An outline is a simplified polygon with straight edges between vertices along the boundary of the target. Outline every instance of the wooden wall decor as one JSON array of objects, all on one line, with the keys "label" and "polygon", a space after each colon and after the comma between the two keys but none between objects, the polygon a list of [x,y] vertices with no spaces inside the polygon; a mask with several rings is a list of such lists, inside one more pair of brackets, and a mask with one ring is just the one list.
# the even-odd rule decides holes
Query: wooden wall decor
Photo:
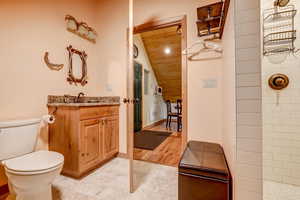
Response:
[{"label": "wooden wall decor", "polygon": [[64,66],[64,64],[54,64],[50,62],[48,56],[49,56],[49,52],[45,52],[44,59],[45,62],[49,69],[50,68],[52,70],[58,71],[62,69]]},{"label": "wooden wall decor", "polygon": [[93,43],[96,43],[97,32],[86,23],[84,22],[78,22],[74,17],[70,15],[66,15],[65,19],[67,23],[67,30],[89,41]]},{"label": "wooden wall decor", "polygon": [[230,3],[230,0],[222,0],[219,2],[204,6],[197,9],[197,13],[198,21],[197,19],[198,36],[201,37],[211,35],[215,35],[219,38],[221,39],[222,38],[226,20]]},{"label": "wooden wall decor", "polygon": [[[80,51],[76,49],[74,49],[71,45],[67,47],[67,49],[69,53],[69,69],[67,81],[71,84],[73,84],[73,82],[76,86],[78,82],[79,83],[83,86],[87,84],[88,80],[87,82],[87,53],[86,55],[85,51]],[[74,73],[73,62],[73,55],[76,54],[77,54],[80,58],[82,62],[81,71],[81,77],[79,78],[75,77]]]}]

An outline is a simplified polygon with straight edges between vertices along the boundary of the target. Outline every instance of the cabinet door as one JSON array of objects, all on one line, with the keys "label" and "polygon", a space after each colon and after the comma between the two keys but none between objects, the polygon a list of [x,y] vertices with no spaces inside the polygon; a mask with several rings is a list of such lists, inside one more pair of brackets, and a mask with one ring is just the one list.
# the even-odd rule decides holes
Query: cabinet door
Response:
[{"label": "cabinet door", "polygon": [[118,117],[106,117],[108,118],[104,118],[104,133],[103,131],[104,137],[104,154],[105,158],[109,158],[115,155],[119,150],[119,122]]},{"label": "cabinet door", "polygon": [[102,123],[97,119],[90,119],[92,120],[87,120],[81,121],[81,133],[80,131],[81,138],[80,142],[81,142],[80,152],[81,160],[83,165],[89,165],[89,163],[93,163],[99,161],[103,158],[102,143]]}]

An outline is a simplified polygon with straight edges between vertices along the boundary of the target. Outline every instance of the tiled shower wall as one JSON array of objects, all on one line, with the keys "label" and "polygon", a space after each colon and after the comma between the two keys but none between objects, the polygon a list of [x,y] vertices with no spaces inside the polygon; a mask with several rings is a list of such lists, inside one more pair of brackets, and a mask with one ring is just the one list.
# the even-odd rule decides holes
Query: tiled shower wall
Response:
[{"label": "tiled shower wall", "polygon": [[[278,64],[272,64],[272,59],[265,57],[264,56],[262,66],[263,110],[263,150],[264,180],[269,180],[283,183],[296,185],[300,186],[300,53],[296,56],[290,55],[282,62]],[[289,87],[279,92],[279,97],[277,100],[277,92],[269,88],[267,82],[268,78],[275,73],[285,73],[290,79]],[[273,4],[273,0],[262,0],[262,9],[271,8]],[[300,24],[299,11],[295,19],[295,24],[299,31]],[[291,0],[290,3],[295,5],[297,9],[300,9],[300,4],[299,0]],[[296,39],[296,47],[300,47],[300,40]],[[300,37],[299,32],[296,36]]]},{"label": "tiled shower wall", "polygon": [[260,0],[235,0],[235,15],[236,55],[236,86],[237,114],[237,164],[236,189],[236,200],[262,200],[262,121],[261,98],[261,64],[260,41]]}]

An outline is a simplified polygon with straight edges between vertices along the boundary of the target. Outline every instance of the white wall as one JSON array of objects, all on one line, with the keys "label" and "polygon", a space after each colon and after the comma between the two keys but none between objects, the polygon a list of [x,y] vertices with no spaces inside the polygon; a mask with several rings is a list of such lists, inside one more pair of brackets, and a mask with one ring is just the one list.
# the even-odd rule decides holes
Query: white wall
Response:
[{"label": "white wall", "polygon": [[262,192],[262,124],[261,97],[261,62],[260,39],[260,0],[235,0],[235,15],[236,63],[236,90],[237,112],[237,126],[236,135],[237,139],[236,146],[237,153],[236,172],[236,179],[235,183],[236,189],[236,200],[262,200]]},{"label": "white wall", "polygon": [[[143,87],[143,111],[142,109],[143,115],[143,127],[150,125],[163,119],[166,119],[167,113],[166,109],[166,105],[164,101],[163,96],[155,94],[155,90],[158,85],[157,79],[154,72],[152,67],[148,56],[146,51],[141,37],[140,34],[136,34],[135,36],[134,34],[134,44],[138,47],[139,51],[139,56],[134,60],[143,66],[143,79],[142,83]],[[145,94],[144,86],[145,75],[144,70],[148,71],[149,78],[148,83],[148,94]]]},{"label": "white wall", "polygon": [[[277,64],[272,64],[272,58],[268,57],[263,57],[262,70],[263,114],[263,154],[264,180],[270,180],[282,183],[291,184],[300,186],[300,165],[299,161],[300,155],[300,76],[300,60],[299,55],[297,56],[290,55],[281,62]],[[278,105],[277,102],[277,92],[271,89],[268,85],[268,80],[271,75],[277,73],[282,73],[287,75],[290,79],[290,85],[279,93]],[[262,10],[273,7],[273,0],[262,0]],[[295,5],[298,12],[300,8],[300,2],[296,0],[293,0],[289,3]],[[295,24],[296,30],[300,25],[299,12],[295,19]],[[296,48],[300,48],[300,40],[298,38],[295,42]],[[300,37],[299,31],[296,37]],[[276,57],[280,57],[277,54]]]}]

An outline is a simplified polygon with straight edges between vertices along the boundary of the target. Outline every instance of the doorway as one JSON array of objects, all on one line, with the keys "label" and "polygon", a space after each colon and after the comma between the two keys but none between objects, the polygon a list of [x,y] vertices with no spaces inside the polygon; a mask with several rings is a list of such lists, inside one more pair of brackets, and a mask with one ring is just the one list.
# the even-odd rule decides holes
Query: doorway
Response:
[{"label": "doorway", "polygon": [[[128,84],[128,98],[123,101],[127,103],[128,112],[127,110],[127,149],[129,160],[129,169],[130,191],[133,193],[138,186],[140,181],[133,178],[139,176],[138,169],[141,163],[147,163],[151,164],[149,160],[147,162],[139,161],[134,161],[134,112],[134,105],[137,101],[134,97],[134,62],[139,62],[135,59],[136,53],[140,54],[141,52],[134,47],[134,35],[143,33],[149,31],[158,30],[174,26],[177,27],[178,31],[180,34],[181,51],[182,50],[187,48],[187,28],[186,15],[182,16],[175,17],[159,20],[151,20],[145,23],[138,26],[133,27],[133,29],[129,29],[129,35],[128,40],[129,48],[128,73],[127,78]],[[182,103],[181,107],[182,113],[181,124],[181,141],[169,145],[176,148],[180,157],[181,154],[186,146],[187,142],[187,57],[180,52],[181,60],[181,73],[180,71],[181,79],[181,95]],[[144,82],[148,78],[145,78],[149,72],[141,62],[142,68],[143,78],[142,84],[144,84],[142,87],[142,94],[146,92],[152,92],[146,88]],[[163,123],[159,124],[151,124],[153,125],[147,128],[154,129],[159,128],[155,126],[165,127],[166,124]],[[156,87],[155,93],[156,92],[162,91],[163,94],[165,90],[161,87]],[[145,116],[142,114],[142,127],[145,127],[144,121]],[[158,157],[155,153],[148,157]],[[171,122],[171,126],[175,126],[177,127],[176,123]],[[167,158],[171,158],[165,153],[163,155]],[[142,105],[142,113],[145,113]],[[142,95],[142,102],[145,100]],[[178,164],[173,164],[174,167]],[[158,150],[161,148],[155,148]],[[173,119],[174,122],[176,119]]]},{"label": "doorway", "polygon": [[177,25],[135,33],[133,39],[136,51],[134,61],[134,153],[134,159],[149,162],[172,166],[176,167],[178,165],[181,153],[182,133],[182,48],[181,26]]}]

